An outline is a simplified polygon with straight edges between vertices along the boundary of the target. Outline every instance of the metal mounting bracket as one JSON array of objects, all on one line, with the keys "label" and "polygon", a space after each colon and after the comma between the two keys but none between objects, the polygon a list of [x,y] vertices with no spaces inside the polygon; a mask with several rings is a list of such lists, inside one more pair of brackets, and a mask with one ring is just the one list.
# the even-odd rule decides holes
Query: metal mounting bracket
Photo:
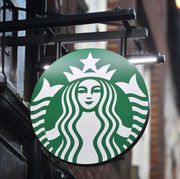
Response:
[{"label": "metal mounting bracket", "polygon": [[148,36],[148,32],[146,28],[133,28],[131,32],[127,33],[127,30],[123,29],[125,30],[110,32],[103,32],[85,33],[65,34],[59,35],[55,35],[51,38],[50,38],[46,35],[40,35],[42,36],[35,35],[31,37],[5,37],[5,42],[6,46],[22,46],[40,44],[46,44],[51,43],[60,42],[64,44],[69,43],[89,42],[99,41],[103,41],[120,40],[121,38],[140,39],[146,38]]}]

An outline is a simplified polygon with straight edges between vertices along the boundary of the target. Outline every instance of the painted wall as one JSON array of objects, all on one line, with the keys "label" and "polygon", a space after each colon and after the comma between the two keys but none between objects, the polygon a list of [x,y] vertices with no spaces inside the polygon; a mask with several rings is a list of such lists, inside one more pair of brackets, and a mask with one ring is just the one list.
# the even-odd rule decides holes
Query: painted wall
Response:
[{"label": "painted wall", "polygon": [[165,161],[165,178],[167,179],[180,179],[180,129],[180,118],[177,110],[176,103],[174,86],[173,85],[171,75],[169,70],[168,70],[165,77],[165,81],[164,104],[165,127],[165,140],[166,149],[165,156],[166,160]]}]

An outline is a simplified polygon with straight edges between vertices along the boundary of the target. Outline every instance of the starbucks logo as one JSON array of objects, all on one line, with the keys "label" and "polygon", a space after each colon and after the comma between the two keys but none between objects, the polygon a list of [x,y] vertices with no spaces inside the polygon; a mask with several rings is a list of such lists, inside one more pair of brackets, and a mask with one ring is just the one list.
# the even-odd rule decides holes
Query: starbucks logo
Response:
[{"label": "starbucks logo", "polygon": [[143,79],[141,75],[134,66],[121,56],[115,53],[101,49],[85,49],[73,52],[61,58],[52,64],[50,68],[43,73],[36,86],[32,95],[31,112],[32,125],[36,134],[43,146],[57,157],[63,160],[71,163],[87,165],[102,163],[114,158],[125,153],[134,146],[142,134],[147,123],[149,111],[149,99],[147,89]]}]

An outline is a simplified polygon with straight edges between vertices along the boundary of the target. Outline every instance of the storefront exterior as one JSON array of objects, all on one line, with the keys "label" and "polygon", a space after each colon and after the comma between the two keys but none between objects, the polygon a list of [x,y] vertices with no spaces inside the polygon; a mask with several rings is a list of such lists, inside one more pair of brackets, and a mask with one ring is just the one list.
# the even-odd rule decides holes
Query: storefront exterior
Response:
[{"label": "storefront exterior", "polygon": [[[173,177],[177,179],[179,166],[175,156],[178,156],[178,150],[179,142],[177,136],[179,135],[177,129],[172,135],[172,141],[168,142],[164,135],[167,131],[171,133],[178,124],[178,112],[176,104],[173,100],[171,102],[174,106],[174,116],[169,113],[164,112],[169,107],[168,98],[174,99],[174,93],[169,94],[169,86],[175,87],[169,81],[173,79],[166,74],[171,74],[170,68],[159,65],[139,67],[151,94],[151,105],[152,109],[149,123],[145,133],[136,148],[113,161],[99,166],[78,166],[64,162],[51,154],[42,146],[34,132],[31,122],[30,115],[30,106],[32,94],[35,85],[43,72],[43,65],[51,63],[62,56],[77,49],[92,47],[106,48],[111,50],[124,56],[135,53],[143,52],[141,44],[137,39],[145,39],[147,36],[147,29],[142,27],[136,28],[136,25],[145,26],[150,30],[149,40],[143,40],[144,49],[152,54],[156,54],[160,51],[170,58],[170,51],[165,40],[166,34],[165,30],[167,27],[165,23],[166,6],[162,1],[163,11],[158,11],[157,6],[154,7],[152,2],[138,1],[132,0],[126,1],[110,0],[95,4],[91,1],[77,0],[37,0],[5,0],[0,2],[0,22],[6,22],[13,19],[13,24],[6,28],[1,23],[0,36],[0,112],[0,178],[7,179],[17,178],[22,179],[54,179],[59,178],[76,179],[98,179],[102,178],[125,179],[155,179]],[[134,27],[129,30],[129,23],[121,20],[122,24],[107,21],[108,26],[92,24],[94,26],[75,26],[79,24],[87,24],[86,18],[82,23],[77,19],[89,10],[91,13],[95,7],[96,12],[103,10],[112,9],[119,6],[126,10],[126,18],[135,19],[134,11],[128,9],[129,7],[135,9],[137,14],[137,20],[129,22]],[[81,14],[72,20],[67,21],[74,26],[67,25],[62,19],[63,25],[59,23],[59,27],[48,26],[41,18],[54,17],[58,16],[61,18],[60,14],[70,15]],[[149,9],[154,9],[156,13],[161,12],[162,19],[155,19]],[[91,17],[90,21],[99,22],[103,20],[103,16],[108,14],[100,14],[99,17]],[[27,24],[23,24],[24,29],[17,23],[17,19],[28,20]],[[177,143],[175,151],[168,145]],[[155,26],[160,27],[162,24],[163,28],[162,32],[158,31]],[[119,32],[105,33],[100,31],[111,31],[115,30]],[[169,124],[172,117],[176,126]],[[107,15],[112,17],[117,9]],[[13,26],[18,31],[11,31]],[[89,41],[94,43],[86,44],[83,43]],[[143,155],[143,161],[138,159]],[[130,40],[127,42],[127,35]],[[46,29],[41,29],[41,25]],[[43,22],[39,25],[37,22]],[[168,156],[165,161],[166,154]]]}]

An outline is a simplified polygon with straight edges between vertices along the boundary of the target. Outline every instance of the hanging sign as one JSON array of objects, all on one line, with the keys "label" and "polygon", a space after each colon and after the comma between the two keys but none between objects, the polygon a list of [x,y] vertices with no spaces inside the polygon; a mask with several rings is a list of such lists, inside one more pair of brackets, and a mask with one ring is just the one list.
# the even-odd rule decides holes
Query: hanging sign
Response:
[{"label": "hanging sign", "polygon": [[43,146],[57,157],[67,162],[84,165],[100,164],[108,161],[125,153],[132,148],[141,136],[146,126],[149,113],[149,98],[147,89],[143,78],[136,68],[123,57],[113,52],[101,49],[82,49],[68,54],[56,61],[43,73],[36,86],[32,95],[31,110],[31,118],[33,127],[36,134]]}]

